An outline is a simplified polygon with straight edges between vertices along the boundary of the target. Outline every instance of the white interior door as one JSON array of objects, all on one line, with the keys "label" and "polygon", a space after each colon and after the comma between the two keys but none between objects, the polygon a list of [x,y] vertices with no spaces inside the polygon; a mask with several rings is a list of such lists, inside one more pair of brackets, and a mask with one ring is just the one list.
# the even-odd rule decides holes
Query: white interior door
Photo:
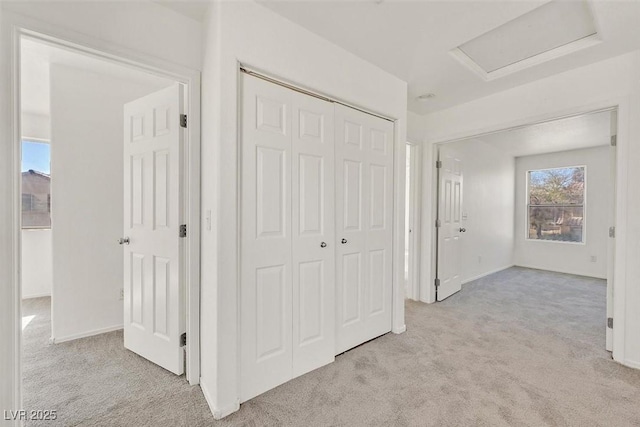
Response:
[{"label": "white interior door", "polygon": [[241,401],[245,401],[295,377],[332,361],[334,356],[334,264],[335,260],[333,162],[333,108],[331,104],[255,77],[243,75],[241,242],[241,340]]},{"label": "white interior door", "polygon": [[288,89],[243,74],[242,160],[241,241],[241,400],[245,401],[292,378],[292,263],[291,240],[291,134],[292,126],[291,93]]},{"label": "white interior door", "polygon": [[335,215],[334,174],[334,109],[331,103],[309,96],[292,92],[293,125],[292,134],[292,197],[293,300],[293,377],[303,374],[333,361],[335,344]]},{"label": "white interior door", "polygon": [[337,245],[336,278],[336,355],[391,330],[392,268],[393,166],[393,123],[341,105],[336,105],[336,241]]},{"label": "white interior door", "polygon": [[452,154],[441,148],[439,158],[441,163],[439,169],[438,213],[437,234],[438,239],[437,256],[437,277],[436,281],[437,287],[437,301],[441,301],[455,293],[461,290],[461,250],[460,243],[461,233],[466,231],[461,225],[463,186],[463,174],[461,161]]},{"label": "white interior door", "polygon": [[124,237],[129,240],[124,241],[124,343],[126,348],[176,374],[182,374],[184,370],[184,351],[181,345],[180,335],[185,331],[185,317],[180,276],[180,245],[179,230],[181,218],[180,199],[181,143],[184,135],[179,123],[183,107],[182,87],[178,84],[126,104],[124,108]]}]

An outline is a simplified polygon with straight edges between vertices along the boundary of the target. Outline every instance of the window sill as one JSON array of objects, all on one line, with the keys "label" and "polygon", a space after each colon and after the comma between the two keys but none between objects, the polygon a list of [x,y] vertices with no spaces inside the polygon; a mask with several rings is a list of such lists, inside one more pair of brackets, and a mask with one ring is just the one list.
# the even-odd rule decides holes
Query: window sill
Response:
[{"label": "window sill", "polygon": [[586,241],[580,242],[563,241],[559,240],[537,239],[525,238],[526,243],[527,242],[548,243],[560,244],[564,244],[575,245],[586,246]]}]

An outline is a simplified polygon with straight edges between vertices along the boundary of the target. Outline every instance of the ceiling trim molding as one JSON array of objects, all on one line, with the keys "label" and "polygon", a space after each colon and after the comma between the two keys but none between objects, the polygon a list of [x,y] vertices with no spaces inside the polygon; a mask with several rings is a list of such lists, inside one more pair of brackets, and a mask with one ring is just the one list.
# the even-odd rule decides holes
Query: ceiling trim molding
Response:
[{"label": "ceiling trim molding", "polygon": [[485,81],[491,81],[514,73],[549,61],[587,48],[602,43],[602,38],[599,32],[591,35],[522,60],[490,72],[486,71],[464,52],[464,51],[457,47],[448,52],[450,55]]}]

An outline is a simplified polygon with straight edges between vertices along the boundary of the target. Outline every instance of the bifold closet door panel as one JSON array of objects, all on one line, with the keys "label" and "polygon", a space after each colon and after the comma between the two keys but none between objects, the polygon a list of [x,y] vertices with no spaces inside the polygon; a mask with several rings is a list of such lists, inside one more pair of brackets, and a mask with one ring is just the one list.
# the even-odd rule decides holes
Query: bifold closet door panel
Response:
[{"label": "bifold closet door panel", "polygon": [[392,290],[393,157],[393,123],[341,105],[335,105],[336,193],[336,355],[360,344],[390,331],[392,322],[391,308]]},{"label": "bifold closet door panel", "polygon": [[241,275],[240,290],[241,400],[245,401],[292,378],[292,280],[293,276],[291,242],[291,174],[292,90],[243,74],[242,81],[242,96],[243,106],[241,136]]},{"label": "bifold closet door panel", "polygon": [[334,129],[333,124],[334,108],[332,103],[294,92],[293,96],[292,139],[292,201],[293,305],[293,376],[298,376],[334,361],[335,337],[335,218],[334,171]]}]

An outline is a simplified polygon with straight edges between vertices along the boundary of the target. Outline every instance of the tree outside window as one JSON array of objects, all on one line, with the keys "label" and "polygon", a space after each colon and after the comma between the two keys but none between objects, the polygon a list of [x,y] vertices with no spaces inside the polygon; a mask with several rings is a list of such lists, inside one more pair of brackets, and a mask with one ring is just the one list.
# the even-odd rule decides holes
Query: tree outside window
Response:
[{"label": "tree outside window", "polygon": [[528,171],[528,189],[529,193],[528,216],[528,239],[584,243],[584,220],[585,170],[584,166],[547,169]]}]

